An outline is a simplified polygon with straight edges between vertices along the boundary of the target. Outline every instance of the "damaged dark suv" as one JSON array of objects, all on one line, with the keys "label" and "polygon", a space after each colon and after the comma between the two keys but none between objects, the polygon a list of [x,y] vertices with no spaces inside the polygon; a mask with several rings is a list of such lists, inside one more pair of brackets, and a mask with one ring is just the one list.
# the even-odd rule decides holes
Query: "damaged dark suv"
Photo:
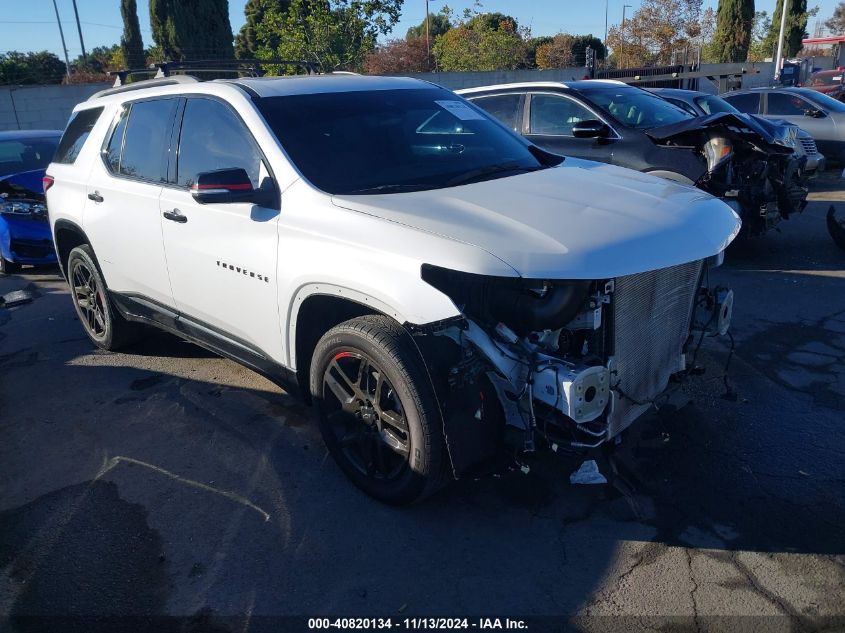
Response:
[{"label": "damaged dark suv", "polygon": [[456,91],[542,148],[559,154],[619,165],[695,186],[722,199],[741,215],[745,236],[760,235],[791,214],[804,210],[808,191],[801,177],[802,162],[807,158],[796,156],[764,127],[747,115],[724,113],[695,118],[682,109],[644,90],[611,79],[568,82],[536,82],[490,86]]}]

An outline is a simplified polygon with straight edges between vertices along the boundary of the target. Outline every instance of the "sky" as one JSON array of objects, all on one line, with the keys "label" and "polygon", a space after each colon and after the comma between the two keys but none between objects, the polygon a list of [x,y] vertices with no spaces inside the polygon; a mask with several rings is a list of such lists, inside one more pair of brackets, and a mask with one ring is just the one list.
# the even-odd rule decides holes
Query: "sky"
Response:
[{"label": "sky", "polygon": [[[597,0],[482,0],[483,11],[497,11],[514,16],[521,26],[530,26],[533,36],[552,35],[559,32],[578,34],[590,33],[603,38],[605,26],[605,2]],[[52,0],[0,0],[0,52],[48,50],[62,57],[61,43]],[[119,0],[76,0],[86,49],[118,43],[122,32],[122,22],[119,9]],[[72,0],[56,0],[63,27],[69,55],[72,60],[82,52],[74,18]],[[405,0],[401,18],[390,37],[402,37],[409,27],[420,23],[425,15],[425,0]],[[610,26],[621,21],[623,4],[631,5],[628,14],[639,6],[641,0],[606,0]],[[137,0],[138,12],[145,46],[152,44],[147,0]],[[231,26],[235,34],[244,22],[243,7],[246,0],[229,0]],[[446,3],[458,14],[474,4],[472,0],[430,0],[430,11],[435,12]],[[832,14],[838,0],[810,0],[809,5],[821,8],[816,19],[823,21]],[[776,0],[756,0],[756,9],[772,13]],[[704,0],[705,6],[715,6],[718,0]],[[812,34],[816,20],[812,18],[807,30]]]}]

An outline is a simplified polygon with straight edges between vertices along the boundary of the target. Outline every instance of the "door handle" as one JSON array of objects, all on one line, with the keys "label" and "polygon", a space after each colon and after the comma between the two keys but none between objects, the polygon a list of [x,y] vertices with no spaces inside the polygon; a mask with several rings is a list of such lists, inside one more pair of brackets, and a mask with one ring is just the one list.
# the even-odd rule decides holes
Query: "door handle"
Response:
[{"label": "door handle", "polygon": [[98,191],[93,191],[95,192],[90,193],[87,195],[88,199],[89,199],[95,202],[99,203],[103,202],[104,198],[102,196]]},{"label": "door handle", "polygon": [[182,214],[179,209],[172,209],[174,210],[162,212],[165,219],[179,223],[186,223],[188,220],[187,216]]}]

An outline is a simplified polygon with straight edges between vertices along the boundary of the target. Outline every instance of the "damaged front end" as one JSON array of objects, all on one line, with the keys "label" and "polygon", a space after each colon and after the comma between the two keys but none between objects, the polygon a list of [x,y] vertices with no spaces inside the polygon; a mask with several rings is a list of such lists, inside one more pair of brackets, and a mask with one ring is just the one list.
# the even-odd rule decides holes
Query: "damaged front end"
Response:
[{"label": "damaged front end", "polygon": [[426,327],[427,359],[443,408],[445,431],[456,476],[466,475],[501,448],[506,429],[517,429],[517,450],[532,451],[540,445],[550,447],[595,448],[613,439],[651,407],[659,404],[671,379],[685,376],[690,354],[704,336],[726,334],[730,324],[733,296],[730,290],[708,286],[708,269],[721,263],[721,255],[649,272],[595,280],[536,280],[472,275],[424,264],[421,278],[454,300],[463,317]]},{"label": "damaged front end", "polygon": [[792,153],[795,141],[790,134],[791,128],[767,126],[751,116],[726,113],[719,113],[649,130],[647,134],[655,143],[671,147],[687,147],[699,152],[706,163],[706,170],[695,183],[697,187],[722,199],[740,215],[743,223],[743,234],[747,236],[762,235],[792,214],[803,211],[807,203],[808,188],[805,167],[808,157]]}]

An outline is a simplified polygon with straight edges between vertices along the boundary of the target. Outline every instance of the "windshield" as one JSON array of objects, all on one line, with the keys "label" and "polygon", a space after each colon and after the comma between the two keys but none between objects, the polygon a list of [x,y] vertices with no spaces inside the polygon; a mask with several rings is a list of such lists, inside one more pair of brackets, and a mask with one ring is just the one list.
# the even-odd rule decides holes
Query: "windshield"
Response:
[{"label": "windshield", "polygon": [[725,113],[739,114],[741,112],[721,98],[714,96],[705,96],[703,97],[695,97],[695,102],[706,114]]},{"label": "windshield", "polygon": [[653,94],[641,89],[624,87],[612,89],[603,86],[596,89],[584,88],[580,91],[597,106],[603,109],[625,126],[637,129],[646,129],[674,123],[694,117],[682,109]]},{"label": "windshield", "polygon": [[802,90],[800,94],[825,110],[837,112],[845,112],[845,104],[825,94],[811,90]]},{"label": "windshield", "polygon": [[831,73],[833,74],[816,75],[812,76],[808,85],[815,86],[825,86],[842,85],[842,73]]},{"label": "windshield", "polygon": [[34,138],[0,141],[0,176],[6,176],[12,174],[41,169],[45,169],[50,162],[55,152],[58,142],[58,138]]},{"label": "windshield", "polygon": [[259,99],[257,105],[292,161],[312,184],[330,194],[392,193],[446,187],[489,178],[507,176],[544,167],[519,138],[492,120],[487,114],[444,89],[424,88],[296,95]]}]

